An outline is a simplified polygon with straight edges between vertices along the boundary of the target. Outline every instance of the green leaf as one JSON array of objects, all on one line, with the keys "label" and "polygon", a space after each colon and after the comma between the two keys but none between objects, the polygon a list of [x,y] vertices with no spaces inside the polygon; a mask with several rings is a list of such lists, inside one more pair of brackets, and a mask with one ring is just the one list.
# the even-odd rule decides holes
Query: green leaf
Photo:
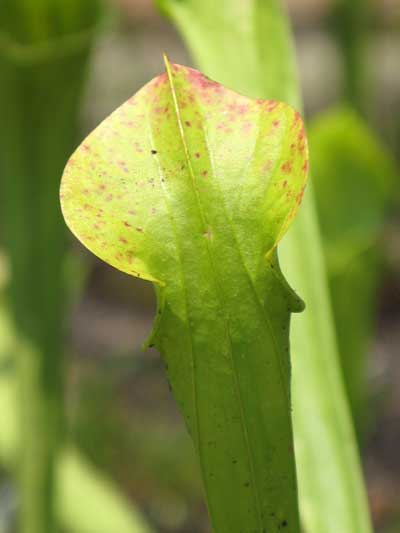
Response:
[{"label": "green leaf", "polygon": [[62,209],[68,225],[80,240],[99,257],[123,271],[155,282],[158,291],[159,314],[151,340],[160,350],[166,362],[169,379],[198,453],[212,524],[217,533],[275,532],[285,527],[292,533],[299,531],[290,406],[288,331],[290,312],[302,310],[302,303],[281,277],[275,248],[295,215],[303,193],[307,171],[307,149],[302,119],[290,106],[274,101],[254,100],[232,92],[195,70],[166,62],[166,73],[155,78],[110,116],[81,145],[67,164],[61,187]]},{"label": "green leaf", "polygon": [[[315,208],[312,187],[308,186],[301,211],[279,248],[283,272],[306,301],[306,311],[292,318],[290,338],[293,368],[293,418],[301,513],[303,522],[308,533],[368,533],[371,529],[367,502],[355,440],[341,376],[322,248]],[[295,66],[294,50],[288,21],[279,0],[157,0],[174,21],[202,70],[222,83],[249,96],[282,99],[300,110],[301,99]]]},{"label": "green leaf", "polygon": [[313,155],[314,180],[318,212],[320,218],[332,300],[342,366],[354,417],[361,430],[366,416],[367,385],[366,380],[366,360],[368,345],[373,328],[377,289],[382,265],[382,252],[380,242],[390,201],[390,194],[396,182],[396,170],[394,161],[362,119],[351,108],[338,108],[329,111],[315,119],[310,127],[310,142]]}]

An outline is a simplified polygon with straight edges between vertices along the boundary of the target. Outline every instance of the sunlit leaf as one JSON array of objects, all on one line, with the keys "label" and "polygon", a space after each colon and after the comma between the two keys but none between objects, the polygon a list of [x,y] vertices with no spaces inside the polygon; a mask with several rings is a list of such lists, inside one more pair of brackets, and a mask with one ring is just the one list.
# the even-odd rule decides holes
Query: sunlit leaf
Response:
[{"label": "sunlit leaf", "polygon": [[159,302],[159,314],[151,341],[159,348],[165,360],[170,382],[193,440],[199,458],[211,520],[217,533],[272,532],[285,528],[292,533],[299,532],[296,481],[291,428],[288,335],[290,312],[302,310],[302,303],[285,282],[278,265],[276,247],[295,214],[302,197],[307,173],[307,149],[302,119],[289,105],[269,100],[253,100],[233,92],[192,69],[170,64],[166,61],[166,73],[154,79],[104,121],[73,154],[64,173],[61,190],[63,214],[70,228],[91,251],[120,270],[156,282]]}]

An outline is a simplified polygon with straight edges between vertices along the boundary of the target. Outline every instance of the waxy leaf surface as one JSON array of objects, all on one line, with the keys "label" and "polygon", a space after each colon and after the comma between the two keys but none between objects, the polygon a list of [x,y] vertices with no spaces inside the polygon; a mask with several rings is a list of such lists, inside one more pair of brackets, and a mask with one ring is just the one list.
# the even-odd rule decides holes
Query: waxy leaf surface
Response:
[{"label": "waxy leaf surface", "polygon": [[67,164],[61,187],[62,209],[68,225],[81,241],[99,257],[124,272],[153,281],[158,289],[159,309],[152,340],[165,358],[169,380],[198,453],[210,516],[216,533],[271,533],[283,529],[291,533],[299,532],[290,407],[288,332],[290,312],[302,310],[302,303],[283,279],[277,260],[276,246],[291,222],[301,201],[307,173],[307,148],[302,119],[289,105],[269,100],[253,100],[226,89],[195,70],[166,62],[166,73],[155,78],[112,114],[81,145]]}]

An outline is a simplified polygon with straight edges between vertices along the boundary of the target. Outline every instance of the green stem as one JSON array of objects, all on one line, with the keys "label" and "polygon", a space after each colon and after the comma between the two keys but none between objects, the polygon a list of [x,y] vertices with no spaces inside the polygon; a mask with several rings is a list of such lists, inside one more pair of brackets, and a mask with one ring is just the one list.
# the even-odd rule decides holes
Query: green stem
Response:
[{"label": "green stem", "polygon": [[[47,372],[45,358],[41,356],[43,352],[34,353],[28,349],[20,347],[18,358],[20,417],[21,430],[23,438],[20,459],[20,474],[19,478],[22,503],[19,519],[19,528],[21,532],[52,532],[56,530],[54,512],[53,489],[54,467],[61,438],[62,422],[62,389],[55,391],[53,387],[43,386],[44,376]],[[58,367],[62,369],[62,362],[57,354],[52,354],[57,361]]]},{"label": "green stem", "polygon": [[[177,293],[176,286],[164,295],[164,313],[157,336],[157,344],[167,363],[169,379],[177,400],[183,412],[199,458],[213,531],[220,533],[229,533],[243,531],[277,531],[286,523],[288,533],[299,533],[299,524],[294,456],[287,453],[292,447],[292,431],[289,406],[288,343],[288,329],[282,332],[283,314],[288,321],[288,296],[286,291],[274,277],[273,269],[263,264],[254,285],[238,253],[236,265],[227,271],[226,263],[213,246],[209,262],[209,272],[205,272],[204,264],[194,273],[192,263],[184,259],[191,256],[186,245],[182,255],[182,284],[186,292]],[[182,340],[191,359],[186,364],[191,367],[192,382],[182,383]],[[207,309],[207,321],[202,329],[189,327],[204,310],[203,293],[208,294]],[[179,308],[186,309],[186,319],[181,322],[171,310]],[[204,286],[205,274],[209,274],[210,286]],[[249,337],[249,323],[256,333],[253,337]],[[237,243],[232,239],[232,249],[237,248]],[[176,338],[182,339],[177,347]]]},{"label": "green stem", "polygon": [[[55,531],[53,492],[55,462],[63,433],[63,396],[64,382],[63,333],[62,328],[64,313],[63,263],[65,246],[65,233],[58,205],[58,179],[66,158],[74,143],[82,84],[88,50],[88,44],[70,53],[63,51],[63,57],[39,56],[37,60],[35,44],[25,48],[17,45],[22,54],[19,60],[9,52],[15,48],[6,43],[1,49],[0,65],[1,77],[0,100],[2,123],[0,134],[0,166],[2,175],[3,219],[4,240],[11,260],[12,274],[10,297],[14,318],[21,342],[18,357],[20,400],[21,455],[19,472],[21,496],[20,532],[25,533],[49,533]],[[57,49],[57,40],[52,48]]]}]

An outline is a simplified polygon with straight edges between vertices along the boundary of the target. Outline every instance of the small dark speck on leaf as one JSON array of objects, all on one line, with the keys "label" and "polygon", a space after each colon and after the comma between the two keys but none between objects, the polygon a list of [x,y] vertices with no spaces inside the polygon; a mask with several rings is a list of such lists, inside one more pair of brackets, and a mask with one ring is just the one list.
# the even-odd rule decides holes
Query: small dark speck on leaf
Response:
[{"label": "small dark speck on leaf", "polygon": [[208,228],[203,234],[203,236],[207,238],[209,240],[211,240],[212,236],[212,232],[210,228]]},{"label": "small dark speck on leaf", "polygon": [[246,487],[249,487],[250,486],[250,482],[248,482],[244,483],[245,488]]},{"label": "small dark speck on leaf", "polygon": [[156,153],[157,155],[157,151],[153,149],[151,150],[151,154],[155,155]]}]

